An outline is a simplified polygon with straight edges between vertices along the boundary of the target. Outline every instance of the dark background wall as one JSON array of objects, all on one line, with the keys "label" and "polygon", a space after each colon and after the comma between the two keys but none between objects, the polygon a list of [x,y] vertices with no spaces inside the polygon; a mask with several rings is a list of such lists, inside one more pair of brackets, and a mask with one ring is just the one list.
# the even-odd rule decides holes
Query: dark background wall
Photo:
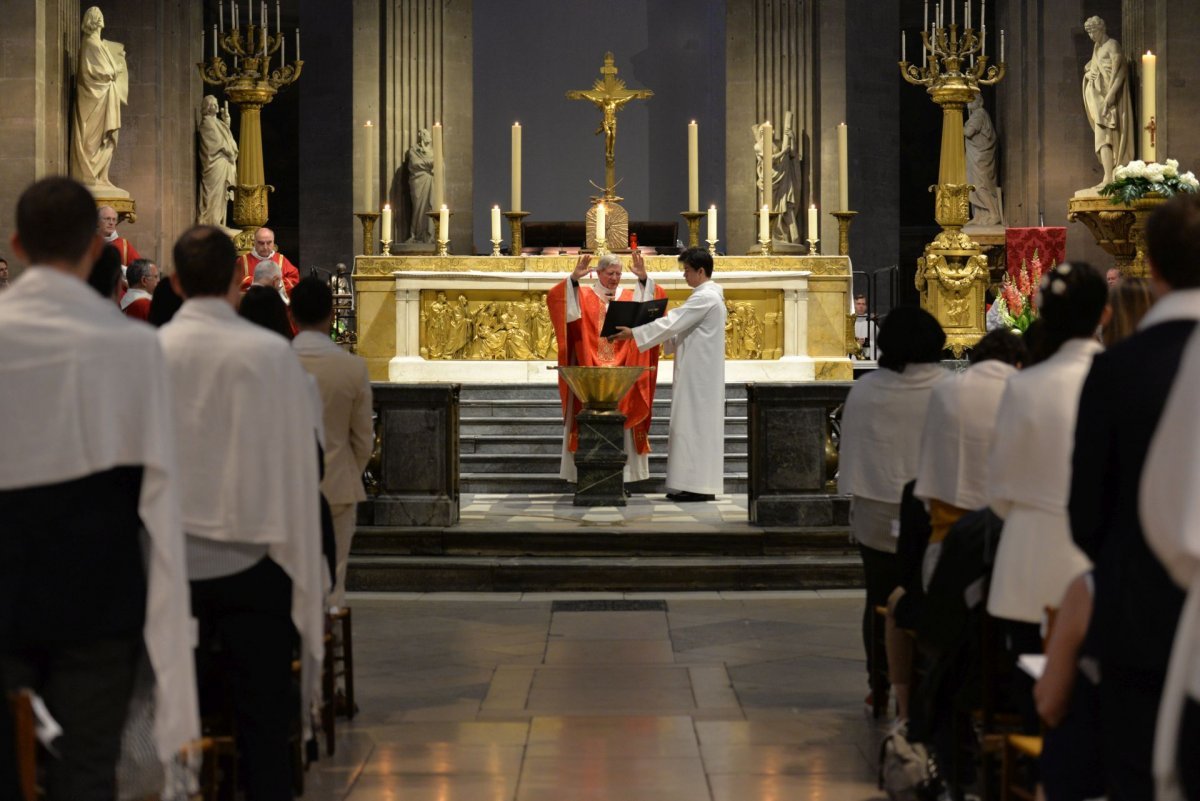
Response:
[{"label": "dark background wall", "polygon": [[686,229],[679,214],[687,205],[687,123],[694,119],[700,126],[700,205],[725,205],[725,69],[723,0],[618,0],[602,4],[565,3],[558,0],[510,0],[474,4],[474,123],[475,157],[474,187],[475,251],[490,250],[490,207],[495,204],[508,211],[510,192],[510,127],[517,120],[523,127],[523,204],[535,220],[582,219],[596,191],[588,181],[604,184],[603,138],[593,134],[600,121],[600,110],[589,102],[566,100],[565,91],[589,88],[599,76],[605,50],[613,51],[619,76],[631,88],[649,88],[656,94],[650,100],[630,102],[618,115],[616,150],[617,192],[633,220],[678,220],[682,239]]}]

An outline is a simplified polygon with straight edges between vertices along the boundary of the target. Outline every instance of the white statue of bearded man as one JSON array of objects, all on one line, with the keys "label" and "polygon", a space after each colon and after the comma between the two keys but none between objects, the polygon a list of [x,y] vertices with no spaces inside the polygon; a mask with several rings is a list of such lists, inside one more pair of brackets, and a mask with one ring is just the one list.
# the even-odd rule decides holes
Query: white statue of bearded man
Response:
[{"label": "white statue of bearded man", "polygon": [[239,147],[232,134],[228,109],[220,109],[215,96],[208,95],[203,98],[201,119],[198,128],[201,175],[197,219],[197,223],[226,227],[228,204],[237,181],[237,162]]},{"label": "white statue of bearded man", "polygon": [[129,197],[128,192],[113,185],[109,178],[109,170],[115,150],[121,125],[121,106],[128,103],[129,82],[124,48],[121,44],[101,39],[100,34],[104,26],[104,16],[98,7],[91,7],[84,13],[76,79],[76,97],[72,120],[71,175],[98,197]]},{"label": "white statue of bearded man", "polygon": [[1104,20],[1094,15],[1084,22],[1084,28],[1094,45],[1092,58],[1085,65],[1082,87],[1083,100],[1088,121],[1094,132],[1094,147],[1104,173],[1100,184],[1076,194],[1094,194],[1105,185],[1112,182],[1114,167],[1126,164],[1133,159],[1134,122],[1129,84],[1129,71],[1119,43],[1107,35]]}]

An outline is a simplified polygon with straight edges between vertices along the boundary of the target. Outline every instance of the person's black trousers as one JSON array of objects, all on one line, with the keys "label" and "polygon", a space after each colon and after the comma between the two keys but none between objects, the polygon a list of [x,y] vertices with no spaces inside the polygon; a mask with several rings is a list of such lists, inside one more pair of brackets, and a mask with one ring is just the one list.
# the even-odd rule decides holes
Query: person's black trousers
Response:
[{"label": "person's black trousers", "polygon": [[232,711],[242,782],[248,801],[276,801],[292,799],[289,741],[299,710],[293,687],[291,666],[298,636],[291,619],[292,582],[283,570],[268,557],[249,569],[226,577],[191,582],[192,611],[198,622],[200,635],[197,651],[197,672],[202,716]]},{"label": "person's black trousers", "polygon": [[[867,660],[868,682],[876,668],[871,661],[872,647],[871,638],[873,629],[878,629],[879,641],[883,643],[883,619],[874,622],[876,606],[886,606],[890,594],[900,584],[900,570],[896,554],[890,553],[865,546],[860,543],[859,548],[863,563],[866,588],[866,599],[862,622],[862,637]],[[886,674],[886,656],[881,653],[884,661],[878,668]]]}]

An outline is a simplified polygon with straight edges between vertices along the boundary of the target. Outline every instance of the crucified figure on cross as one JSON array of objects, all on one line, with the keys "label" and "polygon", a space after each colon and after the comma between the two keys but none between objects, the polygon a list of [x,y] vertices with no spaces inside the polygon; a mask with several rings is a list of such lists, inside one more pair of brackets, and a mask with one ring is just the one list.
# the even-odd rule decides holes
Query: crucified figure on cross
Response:
[{"label": "crucified figure on cross", "polygon": [[568,99],[590,101],[600,108],[603,114],[601,125],[596,131],[597,135],[603,133],[605,140],[605,194],[611,197],[615,184],[614,152],[617,127],[616,113],[631,100],[653,97],[653,92],[647,89],[633,90],[627,88],[624,82],[616,77],[618,71],[614,64],[614,55],[607,51],[601,71],[602,78],[596,80],[591,90],[571,90],[566,93]]}]

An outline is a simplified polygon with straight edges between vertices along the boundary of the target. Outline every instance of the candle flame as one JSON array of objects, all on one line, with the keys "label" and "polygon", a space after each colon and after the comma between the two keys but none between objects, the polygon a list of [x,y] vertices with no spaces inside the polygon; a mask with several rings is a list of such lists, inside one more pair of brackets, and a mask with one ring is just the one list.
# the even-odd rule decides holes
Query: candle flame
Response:
[{"label": "candle flame", "polygon": [[389,203],[385,203],[384,207],[383,207],[385,211],[390,210],[390,205]]},{"label": "candle flame", "polygon": [[1145,56],[1149,57],[1153,57],[1154,55],[1151,50],[1147,50],[1145,54]]},{"label": "candle flame", "polygon": [[369,120],[367,120],[364,127],[372,127],[373,125],[371,121]]}]

